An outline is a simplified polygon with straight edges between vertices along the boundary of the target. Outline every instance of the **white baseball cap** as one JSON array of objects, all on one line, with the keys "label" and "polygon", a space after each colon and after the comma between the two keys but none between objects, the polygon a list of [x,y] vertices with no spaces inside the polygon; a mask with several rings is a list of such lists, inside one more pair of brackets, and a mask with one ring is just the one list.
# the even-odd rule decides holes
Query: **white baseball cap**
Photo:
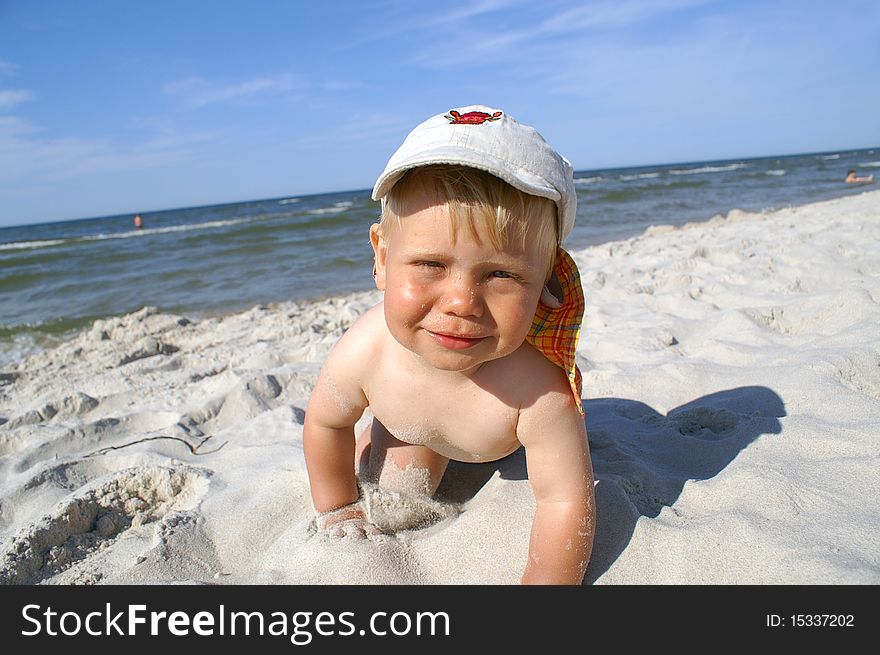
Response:
[{"label": "white baseball cap", "polygon": [[390,159],[375,185],[372,194],[373,200],[382,200],[406,171],[418,167],[436,164],[462,165],[487,171],[525,193],[550,199],[557,204],[559,244],[571,233],[575,221],[577,200],[571,164],[551,147],[534,128],[521,124],[501,110],[481,105],[470,105],[433,116],[413,129]]}]

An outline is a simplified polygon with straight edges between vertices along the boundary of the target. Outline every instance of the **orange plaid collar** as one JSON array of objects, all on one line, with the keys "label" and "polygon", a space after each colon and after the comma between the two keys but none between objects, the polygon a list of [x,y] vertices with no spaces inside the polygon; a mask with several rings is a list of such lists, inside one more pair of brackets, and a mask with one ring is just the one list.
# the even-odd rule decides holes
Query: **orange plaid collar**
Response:
[{"label": "orange plaid collar", "polygon": [[559,247],[553,274],[558,282],[562,292],[562,305],[556,309],[539,302],[527,339],[529,343],[539,350],[548,360],[561,367],[566,374],[580,414],[584,415],[581,398],[582,386],[582,376],[576,364],[576,353],[585,306],[585,299],[578,269],[570,255]]}]

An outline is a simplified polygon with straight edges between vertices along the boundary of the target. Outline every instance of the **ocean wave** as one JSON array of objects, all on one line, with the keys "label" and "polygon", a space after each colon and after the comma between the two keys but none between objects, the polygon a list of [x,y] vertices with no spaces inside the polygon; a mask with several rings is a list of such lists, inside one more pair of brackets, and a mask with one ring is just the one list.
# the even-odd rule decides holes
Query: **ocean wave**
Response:
[{"label": "ocean wave", "polygon": [[594,177],[580,178],[574,178],[574,184],[592,184],[603,180],[602,176],[592,176]]},{"label": "ocean wave", "polygon": [[658,172],[653,172],[649,173],[644,173],[629,175],[621,175],[618,180],[625,181],[631,181],[641,179],[652,179],[657,177],[661,174]]},{"label": "ocean wave", "polygon": [[832,155],[823,155],[817,156],[817,159],[822,160],[834,160],[839,159],[841,155],[839,154],[834,154]]},{"label": "ocean wave", "polygon": [[699,174],[721,172],[727,172],[748,167],[746,163],[737,163],[723,166],[706,166],[690,169],[674,169],[669,171],[669,174],[674,175],[684,175]]},{"label": "ocean wave", "polygon": [[47,347],[51,347],[69,338],[74,334],[91,324],[99,317],[95,316],[86,316],[82,317],[55,318],[43,321],[28,322],[12,325],[7,325],[0,323],[0,370],[9,365],[17,363],[29,356]]},{"label": "ocean wave", "polygon": [[332,207],[329,207],[309,210],[310,214],[320,215],[325,214],[339,213],[344,211],[353,205],[353,201],[343,201],[335,203]]},{"label": "ocean wave", "polygon": [[788,172],[784,169],[772,169],[774,170],[769,170],[765,172],[765,175],[776,176],[781,176],[786,174]]},{"label": "ocean wave", "polygon": [[105,233],[60,239],[38,241],[16,242],[0,244],[0,251],[6,251],[30,249],[38,249],[67,244],[118,239],[124,239],[154,235],[210,229],[235,225],[251,222],[258,217],[250,217],[239,219],[232,219],[199,223],[160,227],[156,228],[147,228],[117,232]]},{"label": "ocean wave", "polygon": [[12,242],[0,244],[0,251],[11,250],[37,249],[61,244],[70,240],[60,239],[56,239],[54,240],[32,241],[16,242]]},{"label": "ocean wave", "polygon": [[294,203],[298,202],[302,199],[298,198],[288,198],[279,201],[278,204],[282,205]]},{"label": "ocean wave", "polygon": [[33,354],[41,349],[32,335],[16,335],[8,340],[0,338],[0,371],[11,364],[16,364],[20,362],[30,355]]},{"label": "ocean wave", "polygon": [[865,168],[876,168],[880,167],[880,161],[874,161],[876,162],[872,162],[860,163],[859,166]]},{"label": "ocean wave", "polygon": [[73,241],[89,241],[113,239],[122,239],[150,235],[183,232],[224,227],[246,223],[253,221],[253,217],[239,219],[232,219],[192,224],[188,224],[155,228],[148,228],[115,233],[90,235],[73,239]]}]

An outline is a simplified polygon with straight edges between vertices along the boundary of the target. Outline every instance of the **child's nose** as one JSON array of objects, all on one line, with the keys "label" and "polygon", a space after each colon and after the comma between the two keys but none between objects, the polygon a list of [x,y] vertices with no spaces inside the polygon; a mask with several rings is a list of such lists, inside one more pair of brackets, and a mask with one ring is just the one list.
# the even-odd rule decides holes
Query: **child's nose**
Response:
[{"label": "child's nose", "polygon": [[445,313],[461,316],[481,316],[483,312],[483,303],[482,292],[477,283],[468,280],[466,275],[454,274],[449,277],[443,294],[443,309]]}]

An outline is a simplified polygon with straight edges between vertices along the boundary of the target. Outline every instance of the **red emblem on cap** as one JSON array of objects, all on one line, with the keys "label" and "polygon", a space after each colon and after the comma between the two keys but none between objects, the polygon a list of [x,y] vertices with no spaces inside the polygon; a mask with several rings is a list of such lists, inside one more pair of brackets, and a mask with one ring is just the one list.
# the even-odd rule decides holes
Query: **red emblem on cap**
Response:
[{"label": "red emblem on cap", "polygon": [[485,112],[473,111],[462,114],[454,110],[450,110],[448,115],[444,116],[450,121],[450,124],[465,124],[478,125],[488,121],[494,121],[499,119],[502,115],[501,111],[495,112],[491,115]]}]

